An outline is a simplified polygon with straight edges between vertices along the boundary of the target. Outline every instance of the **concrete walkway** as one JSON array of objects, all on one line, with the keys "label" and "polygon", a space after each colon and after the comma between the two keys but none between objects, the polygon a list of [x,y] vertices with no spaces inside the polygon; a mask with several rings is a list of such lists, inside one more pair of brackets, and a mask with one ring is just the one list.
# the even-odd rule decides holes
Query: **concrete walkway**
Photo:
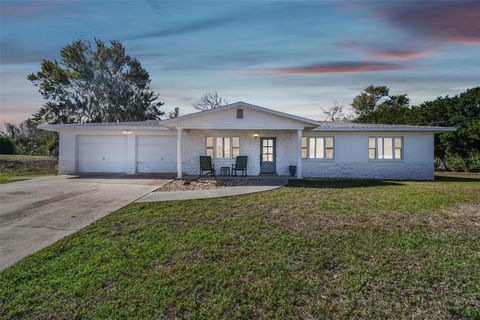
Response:
[{"label": "concrete walkway", "polygon": [[202,190],[184,191],[155,192],[151,192],[135,202],[156,202],[176,200],[185,200],[198,199],[213,198],[233,196],[246,194],[271,190],[279,188],[287,184],[289,180],[261,180],[257,185],[239,186]]}]

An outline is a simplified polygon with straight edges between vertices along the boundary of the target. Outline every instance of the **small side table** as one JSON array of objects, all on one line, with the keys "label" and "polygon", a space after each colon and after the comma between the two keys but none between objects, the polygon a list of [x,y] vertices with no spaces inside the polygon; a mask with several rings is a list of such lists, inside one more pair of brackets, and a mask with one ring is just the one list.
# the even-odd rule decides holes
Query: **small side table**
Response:
[{"label": "small side table", "polygon": [[230,176],[230,167],[221,167],[220,174],[221,172],[221,176]]}]

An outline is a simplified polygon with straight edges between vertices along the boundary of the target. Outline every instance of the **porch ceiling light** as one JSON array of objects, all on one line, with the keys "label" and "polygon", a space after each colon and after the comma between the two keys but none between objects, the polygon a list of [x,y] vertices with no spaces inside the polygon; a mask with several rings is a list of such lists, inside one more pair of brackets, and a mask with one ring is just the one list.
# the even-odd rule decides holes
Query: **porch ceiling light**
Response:
[{"label": "porch ceiling light", "polygon": [[130,130],[125,130],[124,129],[123,134],[130,134],[133,132]]}]

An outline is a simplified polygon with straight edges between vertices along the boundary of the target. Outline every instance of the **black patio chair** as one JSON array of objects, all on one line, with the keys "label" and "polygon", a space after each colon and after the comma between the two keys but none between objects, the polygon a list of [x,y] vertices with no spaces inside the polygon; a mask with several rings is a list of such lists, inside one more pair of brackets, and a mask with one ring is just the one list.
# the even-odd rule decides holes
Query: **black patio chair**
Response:
[{"label": "black patio chair", "polygon": [[[217,180],[215,173],[214,165],[212,164],[212,160],[210,156],[200,156],[200,177],[209,175],[212,176]],[[203,173],[206,172],[205,174]]]},{"label": "black patio chair", "polygon": [[241,171],[242,175],[243,176],[247,176],[247,164],[248,156],[237,156],[235,164],[232,164],[232,174],[233,176],[237,176],[237,171]]}]

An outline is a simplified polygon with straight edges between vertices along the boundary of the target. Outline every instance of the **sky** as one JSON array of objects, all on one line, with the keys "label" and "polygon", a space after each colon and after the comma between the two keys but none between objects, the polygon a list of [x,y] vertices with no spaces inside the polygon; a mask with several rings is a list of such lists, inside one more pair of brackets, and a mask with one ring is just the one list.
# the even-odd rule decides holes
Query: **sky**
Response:
[{"label": "sky", "polygon": [[0,122],[18,123],[27,118],[45,102],[26,76],[39,70],[42,59],[58,59],[61,48],[77,39],[90,40],[97,38],[105,41],[118,40],[123,43],[128,54],[139,59],[152,78],[151,88],[160,94],[166,112],[180,106],[181,114],[193,112],[191,104],[206,92],[216,91],[230,102],[243,101],[319,120],[323,119],[322,109],[336,104],[349,105],[354,97],[370,84],[388,86],[393,94],[407,93],[415,105],[440,96],[457,94],[468,88],[480,85],[480,1],[200,1],[68,1],[64,0],[10,1],[0,0]]}]

